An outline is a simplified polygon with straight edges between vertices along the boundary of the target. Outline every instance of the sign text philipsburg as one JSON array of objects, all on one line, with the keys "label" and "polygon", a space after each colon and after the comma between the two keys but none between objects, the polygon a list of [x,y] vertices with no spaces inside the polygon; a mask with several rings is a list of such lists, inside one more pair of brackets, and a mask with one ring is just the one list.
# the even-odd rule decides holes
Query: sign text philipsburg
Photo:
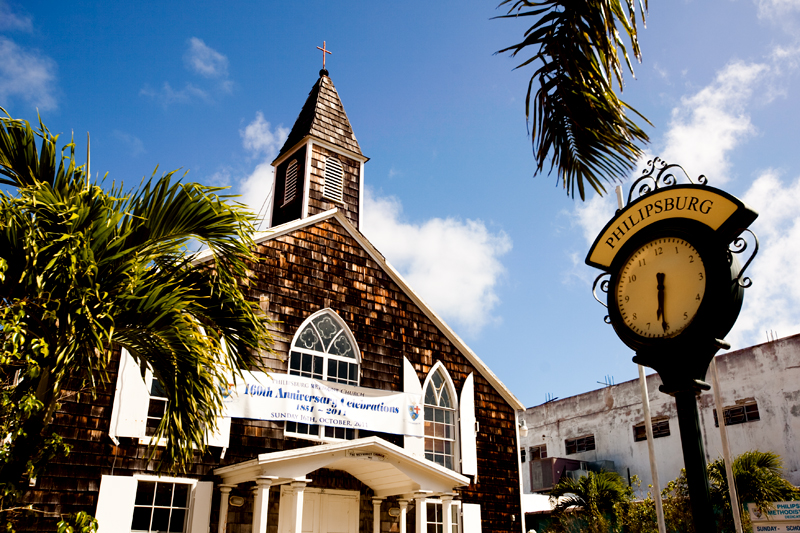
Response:
[{"label": "sign text philipsburg", "polygon": [[676,186],[653,192],[631,203],[617,214],[606,226],[592,246],[586,261],[590,265],[603,269],[608,269],[618,252],[631,237],[647,226],[665,220],[677,218],[690,219],[701,223],[716,231],[743,206],[728,194],[709,187],[687,186]]},{"label": "sign text philipsburg", "polygon": [[423,420],[416,414],[422,412],[420,395],[341,384],[299,376],[280,374],[267,375],[261,372],[244,372],[244,381],[230,385],[223,393],[226,417],[296,422],[306,424],[356,429],[422,437],[423,433]]}]

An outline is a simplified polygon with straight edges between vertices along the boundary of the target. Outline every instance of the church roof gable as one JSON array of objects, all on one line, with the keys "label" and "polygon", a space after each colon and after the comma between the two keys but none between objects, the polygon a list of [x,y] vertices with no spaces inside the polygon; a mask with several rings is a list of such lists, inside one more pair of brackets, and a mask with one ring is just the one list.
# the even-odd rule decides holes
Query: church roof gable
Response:
[{"label": "church roof gable", "polygon": [[331,79],[322,71],[319,79],[313,87],[294,124],[291,131],[276,160],[292,149],[305,138],[309,136],[325,141],[355,154],[363,156],[344,108]]},{"label": "church roof gable", "polygon": [[386,259],[370,242],[363,234],[359,232],[340,210],[332,209],[310,217],[293,221],[253,235],[256,244],[274,239],[309,227],[334,218],[397,285],[400,289],[433,323],[452,344],[495,389],[508,403],[514,409],[518,410],[526,408],[489,368],[445,322],[442,318],[438,316],[410,286]]}]

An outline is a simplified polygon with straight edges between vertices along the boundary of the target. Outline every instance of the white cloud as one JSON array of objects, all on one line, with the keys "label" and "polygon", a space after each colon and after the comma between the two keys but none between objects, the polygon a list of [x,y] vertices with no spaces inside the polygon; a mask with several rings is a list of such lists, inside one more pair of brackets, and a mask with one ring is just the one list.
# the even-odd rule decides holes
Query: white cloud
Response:
[{"label": "white cloud", "polygon": [[241,201],[250,207],[254,213],[259,213],[268,195],[271,194],[274,175],[274,170],[271,164],[288,136],[290,130],[279,125],[272,130],[270,123],[265,120],[262,112],[258,111],[254,120],[246,126],[244,130],[240,130],[240,135],[243,140],[243,146],[254,156],[258,156],[260,160],[252,173],[239,182],[239,192],[242,196]]},{"label": "white cloud", "polygon": [[210,102],[211,98],[207,92],[189,83],[181,90],[174,90],[168,81],[164,83],[160,91],[156,91],[147,86],[140,90],[140,95],[147,96],[159,102],[165,108],[172,104],[188,104],[198,100]]},{"label": "white cloud", "polygon": [[226,78],[228,75],[228,58],[205,44],[203,40],[193,37],[188,40],[189,48],[184,57],[187,68],[207,78]]},{"label": "white cloud", "polygon": [[755,0],[758,10],[758,17],[776,22],[780,22],[793,12],[800,11],[800,1],[796,0]]},{"label": "white cloud", "polygon": [[594,196],[590,200],[576,204],[573,216],[573,224],[579,227],[587,244],[591,245],[601,230],[605,225],[613,216],[617,207],[615,194],[612,191],[604,197]]},{"label": "white cloud", "polygon": [[128,147],[131,156],[134,157],[146,153],[143,142],[137,137],[128,133],[118,130],[113,130],[112,136]]},{"label": "white cloud", "polygon": [[21,99],[30,105],[42,111],[55,109],[57,105],[55,83],[57,66],[54,60],[34,50],[27,50],[21,47],[11,40],[0,36],[0,101],[4,106],[8,106],[7,102],[15,98]]},{"label": "white cloud", "polygon": [[262,154],[271,160],[276,156],[288,136],[290,130],[281,126],[276,127],[274,131],[271,130],[270,123],[265,120],[262,111],[257,111],[255,119],[242,130],[239,132],[243,140],[244,147],[255,155]]},{"label": "white cloud", "polygon": [[398,270],[409,283],[436,312],[464,328],[471,334],[477,334],[486,325],[500,319],[492,313],[500,301],[495,289],[506,270],[499,258],[511,250],[511,240],[504,231],[492,233],[482,221],[434,218],[418,224],[402,221],[402,205],[398,199],[375,196],[369,188],[365,192],[364,218],[362,223],[365,234]]},{"label": "white cloud", "polygon": [[[784,183],[775,171],[769,170],[761,175],[744,195],[743,200],[759,212],[759,217],[751,227],[758,237],[760,249],[745,275],[752,279],[753,285],[745,291],[744,306],[734,329],[728,337],[734,348],[740,348],[767,341],[765,331],[774,331],[781,337],[800,332],[800,279],[797,275],[797,259],[800,255],[800,214],[796,208],[800,200],[800,176],[790,183]],[[742,262],[746,261],[753,249],[752,240],[749,246],[742,255]]]},{"label": "white cloud", "polygon": [[7,3],[0,0],[0,30],[5,31],[16,31],[31,32],[33,28],[32,25],[32,21],[30,17],[18,15],[12,12],[11,8]]},{"label": "white cloud", "polygon": [[228,61],[227,57],[208,46],[199,38],[193,37],[188,40],[188,49],[184,55],[184,62],[187,69],[206,78],[214,78],[216,86],[202,88],[190,82],[186,83],[183,89],[177,90],[166,80],[160,90],[154,90],[146,84],[140,91],[140,95],[151,97],[158,102],[165,108],[173,104],[188,104],[200,101],[208,103],[213,101],[211,94],[232,93],[235,83],[228,78]]},{"label": "white cloud", "polygon": [[728,154],[738,145],[756,132],[747,112],[747,106],[752,96],[757,82],[763,81],[763,77],[770,67],[765,64],[745,63],[737,61],[728,65],[719,72],[712,83],[695,94],[681,99],[680,105],[674,109],[661,153],[664,160],[682,165],[693,178],[706,173],[714,185],[721,185],[730,179]]}]

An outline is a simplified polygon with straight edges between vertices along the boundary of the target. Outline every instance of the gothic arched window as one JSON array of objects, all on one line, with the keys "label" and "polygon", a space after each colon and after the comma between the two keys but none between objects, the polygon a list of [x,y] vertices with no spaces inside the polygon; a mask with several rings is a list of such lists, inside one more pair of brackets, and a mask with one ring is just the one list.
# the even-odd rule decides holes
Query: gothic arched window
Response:
[{"label": "gothic arched window", "polygon": [[457,412],[457,398],[453,384],[448,373],[441,363],[437,362],[429,373],[424,390],[425,416],[424,428],[425,438],[425,458],[450,469],[455,469],[457,442],[456,424]]},{"label": "gothic arched window", "polygon": [[[351,385],[359,385],[361,356],[358,346],[348,327],[336,313],[328,308],[316,313],[304,321],[293,339],[290,351],[289,374]],[[291,422],[286,422],[286,432],[321,438],[342,438],[351,439],[355,438],[355,429],[322,426]]]}]

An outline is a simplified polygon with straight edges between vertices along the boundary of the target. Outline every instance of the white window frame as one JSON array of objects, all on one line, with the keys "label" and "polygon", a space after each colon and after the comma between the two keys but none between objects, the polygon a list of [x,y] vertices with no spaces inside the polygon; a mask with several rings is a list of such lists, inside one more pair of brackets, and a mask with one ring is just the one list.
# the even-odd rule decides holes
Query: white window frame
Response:
[{"label": "white window frame", "polygon": [[[426,401],[426,395],[429,384],[432,386],[432,380],[434,375],[439,371],[444,377],[444,385],[447,389],[453,404],[451,408],[445,408],[437,407],[435,408],[451,411],[453,417],[452,424],[453,438],[452,445],[453,455],[452,459],[453,461],[452,470],[458,471],[461,459],[461,439],[459,433],[459,420],[460,416],[459,405],[459,398],[453,381],[449,373],[441,361],[437,361],[430,370],[422,387],[423,394],[422,400],[426,413],[429,407]],[[423,437],[427,440],[430,437],[426,435]],[[427,452],[425,456],[427,460]]]},{"label": "white window frame", "polygon": [[330,156],[325,160],[325,165],[323,187],[323,198],[339,203],[343,203],[343,194],[345,179],[344,165],[337,158]]},{"label": "white window frame", "polygon": [[[454,527],[451,532],[441,532],[444,533],[462,533],[463,529],[462,502],[455,499],[451,501],[451,514],[456,515],[452,517],[456,520],[452,524]],[[425,500],[426,508],[426,514],[427,522],[426,526],[437,525],[441,524],[443,529],[443,522],[434,522],[432,515],[427,507],[428,504],[443,506],[441,499],[435,498],[429,498]]]},{"label": "white window frame", "polygon": [[[150,443],[151,437],[146,435],[147,419],[153,375],[149,368],[142,373],[141,369],[127,350],[121,349],[114,400],[109,431],[109,436],[115,444],[119,446],[119,437],[129,437],[138,439],[141,443]],[[229,444],[231,421],[230,417],[217,417],[217,425],[216,432],[207,431],[206,445],[223,448],[222,454]],[[158,446],[166,446],[167,442],[165,437],[152,442]]]},{"label": "white window frame", "polygon": [[130,532],[132,525],[136,493],[139,481],[153,481],[167,483],[178,483],[190,485],[190,493],[183,533],[207,533],[209,526],[214,482],[205,482],[194,479],[174,477],[147,475],[121,476],[102,475],[97,505],[95,513],[99,526],[98,533],[111,533]]},{"label": "white window frame", "polygon": [[[340,361],[356,365],[356,379],[354,384],[348,380],[346,384],[360,386],[362,357],[360,349],[347,323],[333,310],[329,308],[325,308],[306,318],[296,331],[289,349],[288,366],[287,373],[292,374],[292,357],[294,353],[313,355],[322,359],[322,378],[313,378],[328,381],[328,361]],[[342,330],[333,338],[344,336],[353,349],[355,358],[351,358],[328,353],[324,351],[319,351],[298,347],[299,336],[314,320],[323,315],[331,317]],[[328,442],[347,440],[340,437],[325,436],[325,426],[317,425],[319,433],[303,433],[287,429],[292,424],[301,424],[297,423],[287,422],[284,427],[284,435],[309,440]],[[353,438],[358,438],[358,430],[353,430]],[[313,428],[314,425],[303,424],[303,427]]]}]

